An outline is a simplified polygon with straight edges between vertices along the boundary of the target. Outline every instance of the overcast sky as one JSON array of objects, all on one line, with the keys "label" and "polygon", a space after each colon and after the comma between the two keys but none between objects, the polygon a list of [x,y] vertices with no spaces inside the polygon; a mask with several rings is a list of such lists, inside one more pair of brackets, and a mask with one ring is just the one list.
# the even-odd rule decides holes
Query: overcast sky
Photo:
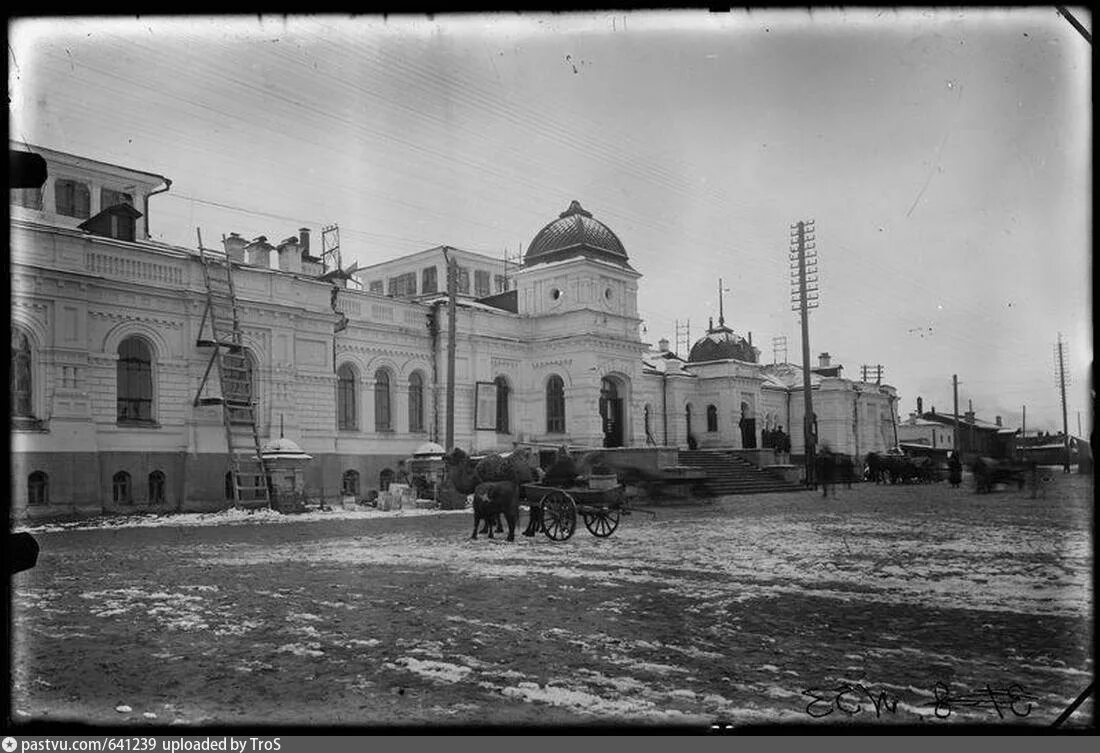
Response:
[{"label": "overcast sky", "polygon": [[[168,176],[173,189],[151,200],[150,225],[155,239],[194,248],[196,226],[209,244],[230,232],[279,241],[305,227],[339,224],[344,262],[366,265],[445,243],[503,258],[516,253],[575,199],[618,234],[641,278],[638,300],[647,341],[675,340],[675,322],[689,322],[693,341],[717,312],[718,277],[724,280],[726,323],[773,360],[771,338],[786,335],[790,360],[801,361],[800,324],[789,306],[788,226],[801,219],[816,219],[821,303],[810,318],[810,353],[829,352],[855,378],[864,364],[883,364],[886,382],[898,387],[904,417],[922,395],[925,409],[951,410],[951,374],[960,376],[960,411],[970,398],[979,417],[1018,426],[1026,404],[1028,429],[1061,429],[1054,348],[1060,331],[1066,343],[1070,433],[1090,431],[1091,295],[1091,45],[1053,9],[960,11],[676,12],[367,19],[337,17],[22,19],[8,27],[12,138]],[[1088,11],[1073,12],[1091,31]]]}]

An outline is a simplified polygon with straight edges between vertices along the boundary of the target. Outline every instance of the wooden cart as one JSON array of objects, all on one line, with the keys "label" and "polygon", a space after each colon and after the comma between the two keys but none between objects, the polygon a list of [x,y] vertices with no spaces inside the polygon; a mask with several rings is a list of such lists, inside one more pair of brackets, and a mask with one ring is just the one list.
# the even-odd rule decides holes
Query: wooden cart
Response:
[{"label": "wooden cart", "polygon": [[618,527],[621,517],[631,513],[624,487],[620,485],[604,489],[594,489],[583,486],[557,487],[534,483],[523,484],[526,497],[534,514],[540,509],[542,513],[542,531],[553,541],[566,541],[575,533],[578,513],[583,520],[586,528],[595,536],[603,538],[610,536]]}]

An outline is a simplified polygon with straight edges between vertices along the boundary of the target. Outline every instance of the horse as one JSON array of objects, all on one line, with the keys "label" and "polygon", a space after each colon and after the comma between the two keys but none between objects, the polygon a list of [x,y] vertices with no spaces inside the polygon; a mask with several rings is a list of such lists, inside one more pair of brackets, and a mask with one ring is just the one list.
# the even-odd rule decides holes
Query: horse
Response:
[{"label": "horse", "polygon": [[1010,461],[1000,461],[987,457],[978,457],[974,462],[972,469],[975,480],[975,487],[976,493],[991,492],[997,484],[1016,484],[1019,491],[1023,489],[1028,480],[1029,473],[1034,469],[1027,464],[1014,463]]}]

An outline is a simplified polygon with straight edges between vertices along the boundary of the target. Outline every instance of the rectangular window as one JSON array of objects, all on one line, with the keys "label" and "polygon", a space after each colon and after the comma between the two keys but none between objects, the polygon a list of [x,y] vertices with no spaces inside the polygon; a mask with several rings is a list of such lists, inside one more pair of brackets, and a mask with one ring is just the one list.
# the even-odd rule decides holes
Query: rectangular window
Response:
[{"label": "rectangular window", "polygon": [[458,294],[469,294],[470,290],[470,277],[468,268],[457,267],[456,287]]},{"label": "rectangular window", "polygon": [[370,281],[368,289],[370,293],[375,293],[382,294],[384,291],[384,281],[380,280],[374,280]]},{"label": "rectangular window", "polygon": [[388,295],[400,297],[416,295],[416,276],[415,271],[403,274],[388,279]]},{"label": "rectangular window", "polygon": [[43,194],[41,186],[31,188],[19,188],[11,190],[11,204],[31,209],[38,210],[42,210],[42,198]]},{"label": "rectangular window", "polygon": [[90,214],[90,191],[87,185],[78,181],[66,179],[58,179],[55,184],[55,198],[56,210],[58,214],[79,218],[88,218]]},{"label": "rectangular window", "polygon": [[421,289],[422,293],[433,293],[438,292],[437,271],[435,266],[422,269],[422,280]]},{"label": "rectangular window", "polygon": [[125,204],[133,207],[133,199],[132,194],[113,190],[106,188],[101,188],[101,201],[100,210],[119,204]]},{"label": "rectangular window", "polygon": [[494,278],[495,292],[498,293],[507,292],[509,289],[509,281],[506,275],[495,275]]},{"label": "rectangular window", "polygon": [[475,297],[484,297],[490,295],[490,272],[482,270],[476,270],[474,275],[475,293]]}]

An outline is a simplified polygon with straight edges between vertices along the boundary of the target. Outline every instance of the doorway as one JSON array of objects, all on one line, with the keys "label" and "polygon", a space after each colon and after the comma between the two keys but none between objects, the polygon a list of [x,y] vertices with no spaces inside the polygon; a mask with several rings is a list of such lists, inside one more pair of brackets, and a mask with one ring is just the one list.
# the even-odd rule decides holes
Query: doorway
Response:
[{"label": "doorway", "polygon": [[599,405],[604,438],[603,447],[623,447],[624,434],[623,429],[623,400],[620,396],[617,384],[612,378],[604,377],[601,381]]},{"label": "doorway", "polygon": [[741,445],[743,449],[755,449],[757,446],[756,439],[755,418],[750,415],[750,406],[745,402],[741,402],[741,418],[740,422],[741,438]]}]

